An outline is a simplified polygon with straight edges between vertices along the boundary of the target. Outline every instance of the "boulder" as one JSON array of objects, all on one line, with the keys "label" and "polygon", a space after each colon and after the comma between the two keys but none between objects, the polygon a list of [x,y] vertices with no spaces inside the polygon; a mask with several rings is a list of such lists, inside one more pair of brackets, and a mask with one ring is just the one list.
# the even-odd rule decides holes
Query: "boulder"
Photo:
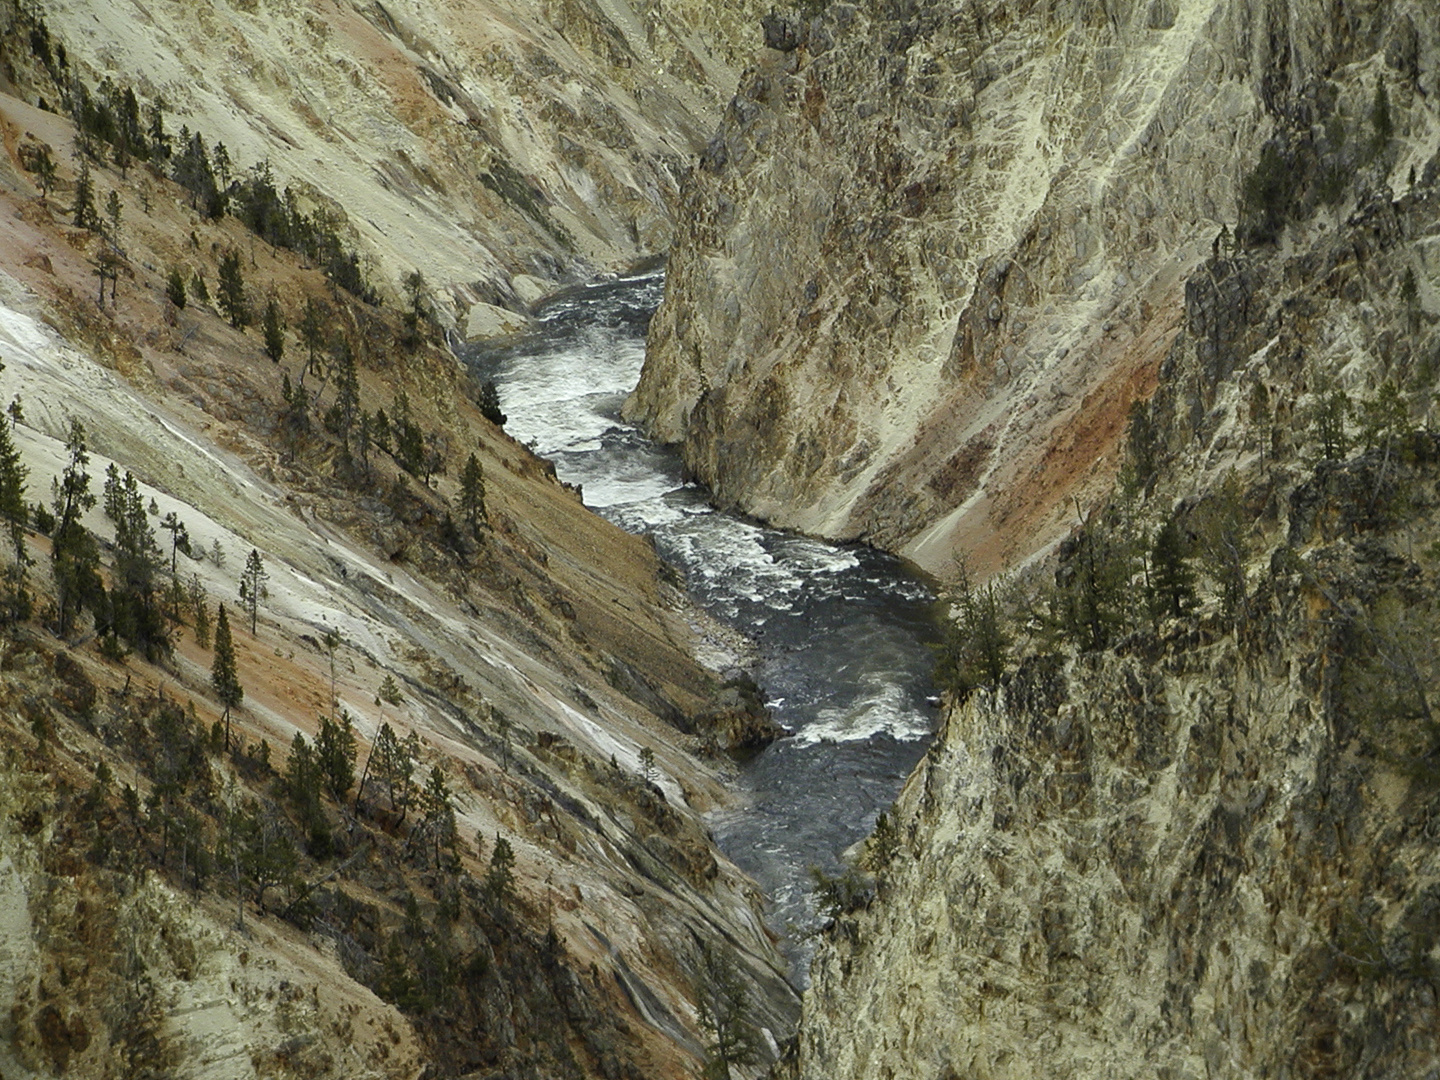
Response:
[{"label": "boulder", "polygon": [[470,341],[505,336],[522,332],[530,328],[532,324],[527,316],[494,305],[483,303],[475,303],[470,309],[465,324],[465,338]]}]

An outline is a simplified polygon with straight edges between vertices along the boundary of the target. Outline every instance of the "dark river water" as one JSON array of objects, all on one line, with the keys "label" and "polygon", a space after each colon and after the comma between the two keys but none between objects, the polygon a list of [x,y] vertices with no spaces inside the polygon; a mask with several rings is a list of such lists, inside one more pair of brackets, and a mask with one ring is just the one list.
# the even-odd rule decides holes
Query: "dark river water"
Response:
[{"label": "dark river water", "polygon": [[651,443],[619,417],[622,404],[640,376],[646,327],[664,289],[660,272],[596,285],[566,294],[539,311],[540,333],[500,349],[471,348],[468,358],[483,378],[494,378],[508,419],[506,430],[555,463],[560,478],[582,486],[585,503],[627,530],[652,536],[662,556],[681,570],[693,595],[714,616],[745,634],[759,647],[760,663],[754,675],[776,720],[794,733],[738,766],[738,806],[707,819],[720,846],[761,885],[771,900],[770,924],[787,936],[794,980],[804,986],[809,953],[803,933],[816,924],[809,867],[837,872],[842,851],[867,835],[923,752],[935,725],[930,645],[937,637],[931,588],[900,561],[863,547],[832,545],[759,525],[712,508],[704,489],[685,481],[677,453]]}]

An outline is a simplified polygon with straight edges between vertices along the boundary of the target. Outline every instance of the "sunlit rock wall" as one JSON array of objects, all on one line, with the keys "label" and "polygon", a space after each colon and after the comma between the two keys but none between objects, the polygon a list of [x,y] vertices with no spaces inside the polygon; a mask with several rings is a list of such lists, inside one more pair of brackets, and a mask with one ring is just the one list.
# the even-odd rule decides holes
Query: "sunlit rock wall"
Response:
[{"label": "sunlit rock wall", "polygon": [[1041,3],[993,1],[959,5],[935,2],[831,4],[815,17],[778,19],[684,191],[684,209],[642,382],[628,407],[663,439],[681,443],[688,466],[728,504],[806,531],[876,541],[943,572],[957,548],[992,570],[1037,550],[1073,523],[1073,498],[1108,482],[1129,402],[1149,394],[1183,311],[1182,282],[1224,228],[1235,229],[1240,186],[1277,126],[1320,127],[1338,110],[1353,132],[1362,127],[1378,78],[1389,78],[1404,149],[1390,161],[1396,185],[1433,151],[1426,94],[1435,93],[1436,25],[1422,4],[1340,0],[1131,0]]}]

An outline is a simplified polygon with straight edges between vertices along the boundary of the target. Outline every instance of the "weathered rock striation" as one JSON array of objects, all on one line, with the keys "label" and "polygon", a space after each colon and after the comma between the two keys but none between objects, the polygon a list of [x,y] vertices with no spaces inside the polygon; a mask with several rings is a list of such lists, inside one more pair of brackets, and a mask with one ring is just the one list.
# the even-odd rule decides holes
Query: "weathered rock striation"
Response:
[{"label": "weathered rock striation", "polygon": [[339,218],[359,243],[383,292],[398,292],[399,278],[417,267],[462,308],[440,312],[450,322],[464,325],[464,306],[481,299],[520,308],[534,299],[517,275],[554,286],[632,262],[668,246],[678,178],[706,138],[747,54],[759,40],[758,3],[694,4],[685,0],[637,5],[564,0],[529,6],[479,0],[440,3],[323,3],[259,0],[226,3],[102,4],[65,0],[44,6],[49,25],[65,40],[70,58],[93,84],[106,75],[133,86],[145,104],[163,99],[171,133],[184,126],[226,146],[239,169],[267,160],[281,190],[289,186],[305,206],[322,205]]},{"label": "weathered rock striation", "polygon": [[1043,548],[1071,523],[1070,498],[1104,485],[1128,403],[1153,389],[1159,362],[1178,327],[1183,285],[1223,227],[1235,231],[1242,185],[1267,141],[1284,128],[1322,152],[1328,118],[1363,124],[1379,79],[1391,81],[1399,147],[1384,163],[1396,191],[1431,152],[1437,45],[1434,21],[1418,3],[1171,0],[1046,4],[1002,1],[957,7],[939,3],[832,4],[812,16],[779,17],[683,193],[685,207],[642,381],[628,408],[664,440],[681,443],[688,466],[727,504],[804,531],[877,542],[942,572],[958,545],[991,570]]},{"label": "weathered rock striation", "polygon": [[[624,260],[642,241],[597,227],[580,251],[555,239],[564,213],[473,148],[486,140],[422,95],[409,113],[379,87],[420,77],[403,15],[375,5],[22,6],[0,0],[0,387],[6,405],[6,506],[0,596],[0,1065],[3,1076],[690,1076],[707,1049],[700,999],[707,948],[730,958],[750,1019],[783,1040],[799,1009],[753,883],[716,850],[702,814],[728,800],[725,746],[764,736],[761,707],[726,680],[725,634],[691,605],[650,544],[600,519],[541,461],[505,434],[429,319],[327,280],[318,259],[269,242],[253,220],[198,205],[169,160],[128,158],[94,114],[57,111],[89,94],[111,103],[128,87],[167,96],[166,123],[229,144],[237,168],[265,159],[305,212],[345,211],[377,285],[417,266],[434,285],[523,307],[568,274]],[[57,618],[63,582],[53,554],[64,536],[93,539],[100,577],[83,612]],[[79,423],[95,506],[62,532],[48,510]],[[274,304],[279,334],[253,332],[216,302],[226,253],[236,253],[254,317]],[[413,161],[449,148],[452,172],[427,195],[378,167],[392,151]],[[242,701],[223,706],[215,682],[217,604],[228,605]],[[253,613],[240,617],[236,589],[252,554],[266,571]],[[509,23],[429,7],[416,14],[501,33]],[[123,542],[109,468],[135,497]],[[642,174],[664,156],[627,142],[617,155]],[[291,128],[299,102],[335,108],[324,124]],[[334,152],[302,184],[302,166],[322,144]],[[472,222],[445,219],[471,203]]]},{"label": "weathered rock striation", "polygon": [[[1216,510],[1233,521],[1219,554],[1199,557],[1199,605],[1174,616],[1154,606],[1159,544],[1126,583],[1111,642],[1097,649],[1023,625],[1019,659],[996,684],[951,704],[940,737],[895,804],[899,849],[879,873],[878,899],[836,919],[814,967],[793,1071],[808,1077],[986,1077],[1423,1076],[1440,1062],[1433,1022],[1440,893],[1434,828],[1436,731],[1428,713],[1437,688],[1437,446],[1433,429],[1437,346],[1434,248],[1440,225],[1435,148],[1397,195],[1386,182],[1397,156],[1421,149],[1391,144],[1378,113],[1351,106],[1352,167],[1333,172],[1340,132],[1331,125],[1329,147],[1277,132],[1286,194],[1269,222],[1251,199],[1238,243],[1222,242],[1186,280],[1180,326],[1158,372],[1159,390],[1129,425],[1124,477],[1106,515],[1117,535],[1136,529],[1146,542],[1168,520],[1201,552],[1214,543]],[[1404,63],[1386,68],[1391,93],[1404,100],[1418,85]],[[1333,209],[1317,209],[1306,194],[1329,178]],[[1076,545],[1064,546],[1056,583],[1077,572]],[[1027,609],[1042,623],[1044,600]]]}]

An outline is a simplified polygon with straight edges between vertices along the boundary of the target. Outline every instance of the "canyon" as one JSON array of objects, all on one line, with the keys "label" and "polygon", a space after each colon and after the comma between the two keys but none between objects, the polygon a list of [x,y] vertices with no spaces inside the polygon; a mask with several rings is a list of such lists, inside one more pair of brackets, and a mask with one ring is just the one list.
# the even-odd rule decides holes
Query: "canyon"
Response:
[{"label": "canyon", "polygon": [[[232,751],[196,627],[177,615],[170,652],[124,654],[97,614],[64,635],[47,531],[21,530],[37,609],[0,632],[0,997],[4,1074],[857,1077],[1426,1075],[1436,1067],[1435,651],[1440,453],[1434,432],[1440,308],[1440,23],[1423,0],[977,0],[769,5],[591,2],[91,4],[59,0],[39,12],[8,2],[0,64],[0,395],[24,405],[11,429],[36,502],[65,474],[74,419],[89,433],[90,473],[134,471],[144,502],[184,520],[200,553],[182,564],[197,593],[232,606],[244,692]],[[932,573],[949,602],[938,735],[840,877],[817,876],[824,918],[804,1002],[790,985],[757,888],[715,846],[709,823],[735,807],[733,749],[777,736],[744,674],[751,647],[699,608],[651,543],[608,525],[504,424],[452,344],[533,329],[537,302],[665,251],[665,288],[625,417],[671,445],[718,505],[815,537],[876,545]],[[348,255],[337,264],[238,211],[211,213],[166,168],[88,150],[79,86],[103,98],[107,78],[234,161],[233,200],[271,190],[295,230],[318,228]],[[393,730],[416,733],[410,762],[450,788],[422,817],[371,785],[303,812],[293,777],[343,711],[365,756]],[[284,358],[209,299],[177,304],[168,277],[216,282],[237,255],[256,306],[285,311]],[[194,753],[210,885],[170,833],[162,733]],[[256,804],[302,853],[285,884],[243,883],[239,829]],[[337,386],[353,361],[357,410],[411,422],[429,457],[357,436]],[[238,570],[253,547],[271,575],[254,633],[236,605]],[[323,302],[335,344],[318,367],[302,364],[301,310]],[[462,466],[470,454],[484,474],[485,521],[465,520]],[[80,220],[82,174],[124,211]],[[123,539],[98,505],[84,519],[109,559]]]}]

